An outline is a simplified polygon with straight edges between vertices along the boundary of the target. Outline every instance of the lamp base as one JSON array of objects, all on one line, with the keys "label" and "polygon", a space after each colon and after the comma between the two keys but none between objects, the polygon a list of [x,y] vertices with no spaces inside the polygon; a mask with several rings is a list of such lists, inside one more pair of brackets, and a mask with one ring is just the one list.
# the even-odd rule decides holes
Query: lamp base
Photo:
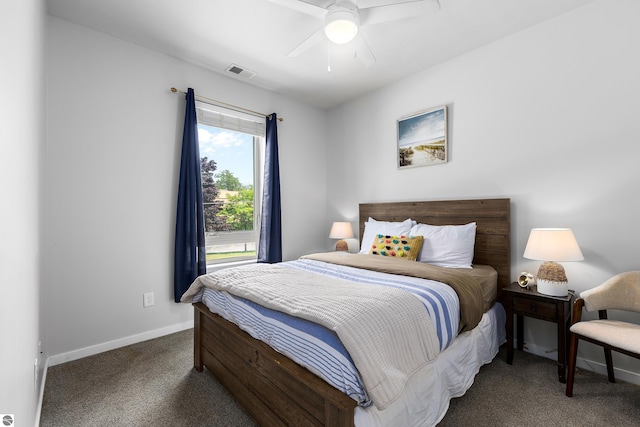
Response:
[{"label": "lamp base", "polygon": [[546,295],[563,297],[568,295],[568,283],[564,268],[556,262],[548,261],[541,264],[538,271],[537,278],[537,288],[538,292]]},{"label": "lamp base", "polygon": [[537,291],[542,294],[559,297],[563,297],[568,295],[568,282],[556,282],[537,278]]},{"label": "lamp base", "polygon": [[349,250],[347,242],[344,240],[339,240],[336,244],[335,250],[338,251],[347,251]]}]

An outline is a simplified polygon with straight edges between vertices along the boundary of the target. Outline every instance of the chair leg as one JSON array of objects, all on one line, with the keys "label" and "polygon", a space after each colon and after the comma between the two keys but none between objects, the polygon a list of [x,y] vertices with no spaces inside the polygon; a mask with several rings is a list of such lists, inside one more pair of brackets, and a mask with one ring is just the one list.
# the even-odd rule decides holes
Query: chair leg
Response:
[{"label": "chair leg", "polygon": [[605,359],[607,368],[608,378],[609,382],[614,383],[615,383],[614,368],[613,370],[612,354],[611,349],[607,348],[604,348]]},{"label": "chair leg", "polygon": [[573,386],[575,375],[576,362],[577,358],[578,341],[578,337],[575,333],[570,333],[570,342],[568,362],[568,375],[566,383],[566,393],[565,393],[567,397],[572,397],[573,390]]}]

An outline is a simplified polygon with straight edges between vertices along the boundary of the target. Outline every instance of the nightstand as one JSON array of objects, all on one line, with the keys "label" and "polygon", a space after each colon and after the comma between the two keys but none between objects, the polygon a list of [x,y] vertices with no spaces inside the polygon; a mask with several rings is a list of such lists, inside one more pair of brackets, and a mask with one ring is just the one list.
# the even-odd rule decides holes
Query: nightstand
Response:
[{"label": "nightstand", "polygon": [[514,352],[513,343],[514,338],[513,323],[513,314],[517,316],[517,334],[518,350],[523,350],[523,343],[524,317],[526,316],[556,323],[557,327],[558,351],[558,376],[560,382],[566,383],[566,367],[569,332],[571,317],[571,303],[573,296],[573,291],[569,291],[569,295],[562,297],[549,296],[537,292],[537,288],[534,284],[530,289],[522,288],[515,282],[502,289],[502,296],[507,316],[506,324],[507,346],[507,363],[512,365]]}]

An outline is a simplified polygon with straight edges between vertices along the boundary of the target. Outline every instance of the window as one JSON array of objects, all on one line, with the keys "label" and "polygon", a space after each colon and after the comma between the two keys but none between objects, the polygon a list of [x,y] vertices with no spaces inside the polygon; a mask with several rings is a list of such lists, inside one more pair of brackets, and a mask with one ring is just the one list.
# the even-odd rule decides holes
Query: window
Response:
[{"label": "window", "polygon": [[264,120],[248,115],[205,104],[197,103],[198,132],[201,167],[205,228],[205,237],[208,266],[227,262],[253,260],[257,259],[257,246],[259,239],[259,230],[260,206],[262,199],[262,165],[265,129]]}]

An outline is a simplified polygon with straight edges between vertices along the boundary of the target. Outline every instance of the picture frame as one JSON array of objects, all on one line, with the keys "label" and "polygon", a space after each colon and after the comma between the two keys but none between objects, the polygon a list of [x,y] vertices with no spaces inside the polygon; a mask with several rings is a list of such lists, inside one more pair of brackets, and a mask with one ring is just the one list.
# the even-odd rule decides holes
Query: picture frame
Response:
[{"label": "picture frame", "polygon": [[399,169],[421,166],[427,166],[447,163],[448,159],[447,114],[447,106],[443,105],[407,116],[397,121],[397,164]]}]

